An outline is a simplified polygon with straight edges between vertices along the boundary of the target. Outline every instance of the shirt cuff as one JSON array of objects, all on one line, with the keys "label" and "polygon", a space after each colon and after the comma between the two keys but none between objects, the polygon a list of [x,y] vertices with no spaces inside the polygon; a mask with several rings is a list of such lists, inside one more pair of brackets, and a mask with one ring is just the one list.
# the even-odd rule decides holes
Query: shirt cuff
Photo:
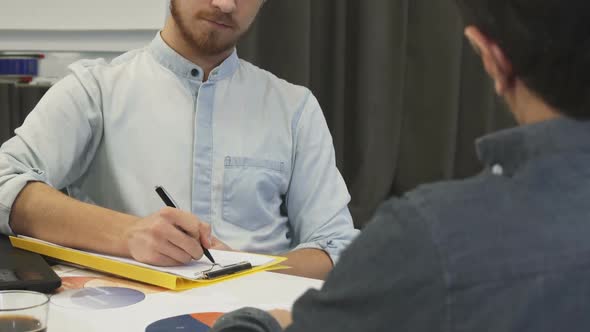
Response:
[{"label": "shirt cuff", "polygon": [[30,182],[46,182],[46,180],[43,172],[36,169],[34,169],[26,173],[18,175],[7,181],[1,184],[0,197],[0,233],[7,235],[15,235],[9,224],[12,207],[19,194],[26,185]]},{"label": "shirt cuff", "polygon": [[226,314],[217,321],[211,330],[211,332],[232,332],[236,331],[245,332],[278,332],[282,331],[280,324],[267,312],[259,309],[247,307]]},{"label": "shirt cuff", "polygon": [[339,259],[342,251],[350,242],[346,241],[348,243],[338,243],[343,241],[333,240],[323,240],[319,241],[306,243],[303,243],[299,245],[292,250],[293,251],[304,249],[317,249],[322,250],[328,254],[332,261],[333,265],[335,265]]}]

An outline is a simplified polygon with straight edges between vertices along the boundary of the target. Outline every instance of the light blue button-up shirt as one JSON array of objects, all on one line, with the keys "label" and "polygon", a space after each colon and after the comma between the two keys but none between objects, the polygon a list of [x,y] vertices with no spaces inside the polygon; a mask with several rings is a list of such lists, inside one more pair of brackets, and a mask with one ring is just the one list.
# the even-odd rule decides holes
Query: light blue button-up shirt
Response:
[{"label": "light blue button-up shirt", "polygon": [[345,184],[336,167],[332,139],[319,104],[309,90],[289,83],[238,58],[235,52],[210,74],[209,80],[203,82],[203,70],[178,54],[165,43],[158,34],[148,47],[127,53],[107,64],[104,60],[80,61],[70,66],[71,74],[51,88],[16,133],[16,137],[5,143],[0,150],[0,231],[10,234],[9,220],[10,210],[17,195],[28,181],[42,181],[56,188],[65,188],[72,197],[111,209],[139,216],[148,216],[164,205],[154,191],[156,185],[164,186],[182,209],[189,210],[211,226],[214,235],[235,249],[276,254],[299,248],[316,248],[325,250],[334,261],[357,234],[347,207],[350,197]]}]

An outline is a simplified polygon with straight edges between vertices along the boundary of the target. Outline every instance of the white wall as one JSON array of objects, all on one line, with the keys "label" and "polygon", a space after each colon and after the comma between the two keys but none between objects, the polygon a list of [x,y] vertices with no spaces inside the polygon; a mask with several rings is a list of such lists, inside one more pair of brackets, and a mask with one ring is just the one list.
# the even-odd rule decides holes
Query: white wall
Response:
[{"label": "white wall", "polygon": [[126,30],[130,29],[141,30],[158,29],[164,21],[166,1],[162,0],[102,0],[98,1],[80,0],[1,0],[4,4],[0,13],[0,29],[37,30]]},{"label": "white wall", "polygon": [[107,61],[126,51],[142,47],[149,43],[163,25],[167,14],[168,0],[27,0],[0,0],[0,51],[41,52],[47,56],[40,63],[40,77],[60,78],[67,74],[67,65],[82,58],[105,58]]},{"label": "white wall", "polygon": [[98,1],[78,0],[0,0],[0,50],[7,51],[74,51],[97,52],[121,52],[140,47],[151,40],[155,34],[163,25],[166,14],[167,0],[102,0]]}]

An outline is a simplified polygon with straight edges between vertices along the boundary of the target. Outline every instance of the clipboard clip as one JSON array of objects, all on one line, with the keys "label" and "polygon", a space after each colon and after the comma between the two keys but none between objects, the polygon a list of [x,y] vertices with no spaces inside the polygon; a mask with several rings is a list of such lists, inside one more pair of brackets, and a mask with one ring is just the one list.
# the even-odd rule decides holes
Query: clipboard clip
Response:
[{"label": "clipboard clip", "polygon": [[235,264],[227,265],[215,270],[210,271],[202,272],[203,279],[213,279],[226,276],[237,273],[243,271],[251,269],[252,267],[251,262],[244,261]]}]

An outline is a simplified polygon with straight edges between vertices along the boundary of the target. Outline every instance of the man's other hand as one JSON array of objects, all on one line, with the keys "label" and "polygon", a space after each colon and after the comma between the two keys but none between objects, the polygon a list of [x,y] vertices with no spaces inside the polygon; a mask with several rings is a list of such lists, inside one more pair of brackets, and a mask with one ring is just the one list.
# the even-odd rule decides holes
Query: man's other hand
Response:
[{"label": "man's other hand", "polygon": [[292,314],[290,311],[284,310],[276,309],[274,310],[268,311],[270,315],[274,317],[278,322],[282,329],[285,329],[292,324]]},{"label": "man's other hand", "polygon": [[209,249],[212,249],[224,251],[234,251],[231,247],[226,244],[214,236],[211,236],[211,248]]}]

